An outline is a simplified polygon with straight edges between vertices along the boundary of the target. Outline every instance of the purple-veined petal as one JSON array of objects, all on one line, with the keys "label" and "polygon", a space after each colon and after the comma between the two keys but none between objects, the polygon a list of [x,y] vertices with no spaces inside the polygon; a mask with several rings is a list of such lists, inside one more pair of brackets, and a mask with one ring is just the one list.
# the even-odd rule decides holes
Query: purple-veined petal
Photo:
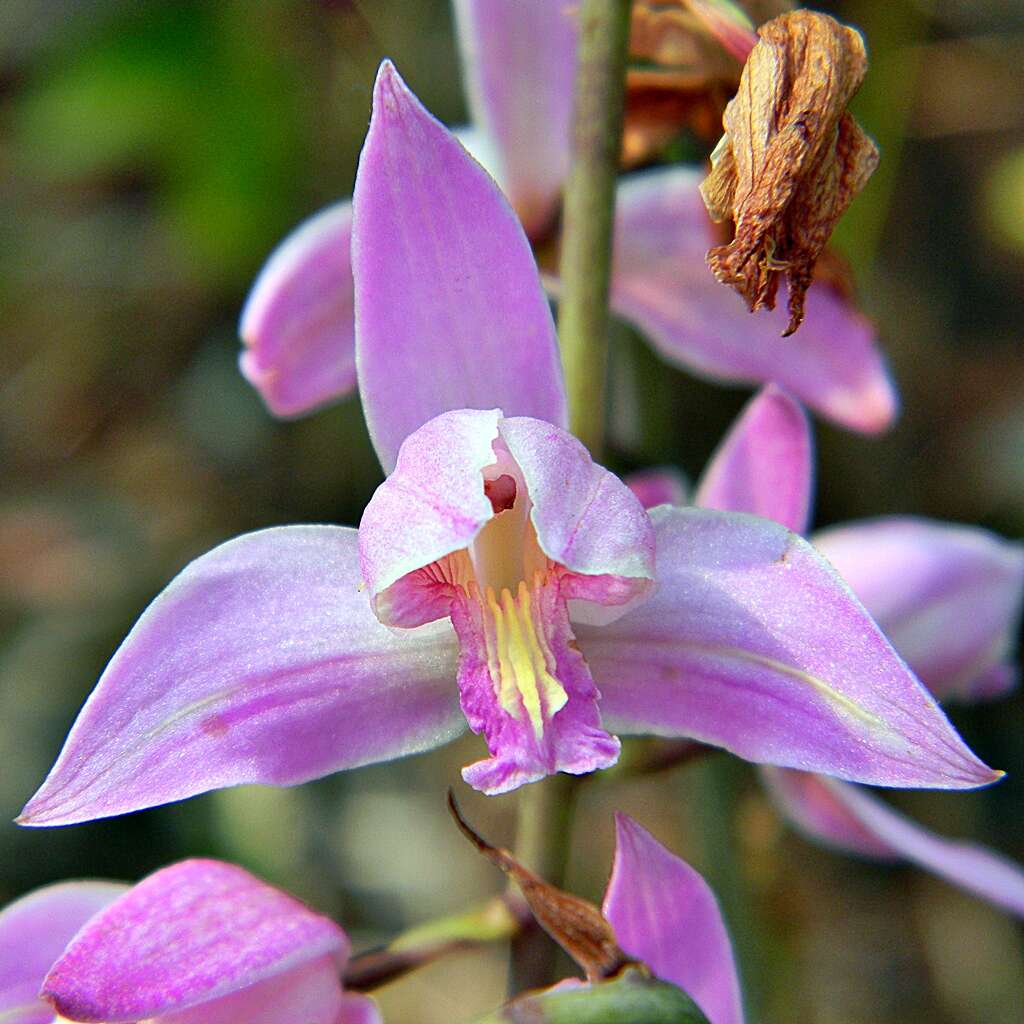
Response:
[{"label": "purple-veined petal", "polygon": [[689,503],[689,485],[682,473],[673,467],[659,467],[632,473],[623,479],[640,501],[644,508],[649,509],[661,504],[682,505]]},{"label": "purple-veined petal", "polygon": [[919,825],[865,790],[845,783],[782,769],[766,769],[765,776],[772,793],[789,818],[803,831],[829,845],[864,855],[887,859],[904,859],[935,874],[960,887],[1019,916],[1024,916],[1024,869],[997,853],[975,844],[941,837]]},{"label": "purple-veined petal", "polygon": [[656,591],[641,606],[601,629],[578,627],[577,637],[602,695],[602,716],[612,731],[686,736],[724,747],[751,761],[818,771],[856,781],[903,787],[971,788],[997,780],[1002,775],[985,766],[964,744],[924,686],[911,673],[840,578],[806,541],[775,523],[745,514],[663,506],[652,511],[657,537]]},{"label": "purple-veined petal", "polygon": [[387,60],[378,72],[371,125],[360,159],[355,190],[352,258],[355,284],[357,366],[361,396],[370,434],[385,470],[390,472],[403,440],[431,418],[448,410],[502,408],[507,415],[528,415],[563,425],[567,414],[554,325],[526,237],[518,219],[494,182],[449,132],[424,109]]},{"label": "purple-veined petal", "polygon": [[651,580],[654,567],[654,533],[649,517],[632,491],[615,475],[594,462],[583,444],[559,427],[533,419],[518,417],[501,420],[498,432],[522,472],[533,507],[530,515],[541,548],[547,556],[575,573],[590,576],[610,576],[639,581]]},{"label": "purple-veined petal", "polygon": [[670,168],[627,177],[619,188],[611,301],[615,311],[638,326],[667,360],[697,373],[729,382],[778,383],[824,416],[854,430],[875,434],[890,425],[897,411],[897,400],[870,323],[847,307],[829,288],[817,282],[808,292],[805,323],[793,337],[780,337],[787,324],[786,301],[782,294],[776,311],[750,314],[739,296],[715,282],[703,259],[712,241],[711,226],[697,188],[704,172],[696,168]]},{"label": "purple-veined petal", "polygon": [[437,416],[410,435],[400,447],[394,472],[379,486],[364,511],[359,528],[360,563],[369,598],[381,619],[393,625],[414,626],[448,614],[447,604],[436,606],[433,592],[416,588],[423,607],[410,608],[406,589],[385,596],[385,592],[404,576],[468,545],[495,514],[484,488],[484,469],[498,462],[495,447],[501,410],[456,410]]},{"label": "purple-veined petal", "polygon": [[73,937],[90,918],[128,890],[127,886],[111,882],[77,881],[59,883],[35,890],[0,911],[0,1020],[5,1024],[50,1024],[54,1013],[38,996],[45,975]]},{"label": "purple-veined petal", "polygon": [[615,931],[617,941],[626,953],[646,963],[657,976],[682,988],[696,1002],[712,1024],[742,1024],[744,1018],[740,990],[731,944],[714,894],[700,874],[657,842],[648,832],[625,814],[616,813],[616,850],[613,868],[602,910]]},{"label": "purple-veined petal", "polygon": [[545,228],[552,221],[569,164],[571,121],[578,36],[577,14],[571,5],[558,0],[521,0],[513,5],[504,0],[453,0],[468,97],[474,121],[489,136],[496,154],[495,175],[520,217],[528,234]]},{"label": "purple-veined petal", "polygon": [[[260,881],[240,867],[212,860],[188,860],[155,872],[93,918],[81,930],[46,976],[41,994],[64,1016],[83,1022],[119,1022],[161,1017],[221,998],[316,963],[332,963],[337,973],[348,958],[349,942],[343,931],[331,920],[313,912],[292,897]],[[338,973],[332,976],[340,1005]],[[322,978],[315,997],[323,999]],[[229,1018],[214,1016],[216,1024]],[[299,974],[300,985],[310,980]],[[334,1015],[323,1024],[334,1024]]]},{"label": "purple-veined petal", "polygon": [[453,684],[457,648],[450,627],[396,634],[377,622],[359,585],[356,531],[339,527],[296,525],[242,535],[191,563],[146,610],[106,669],[78,719],[52,772],[19,819],[25,825],[58,825],[113,815],[240,783],[295,784],[339,770],[427,749],[447,741],[464,727]]},{"label": "purple-veined petal", "polygon": [[750,401],[715,452],[699,483],[693,503],[699,507],[753,513],[778,522],[797,533],[805,533],[809,523],[813,490],[813,444],[808,420],[802,408],[777,386],[769,385]]},{"label": "purple-veined petal", "polygon": [[902,656],[939,699],[974,700],[1000,695],[1014,683],[1015,671],[1005,663],[1012,657],[1024,594],[1024,548],[982,529],[909,517],[887,517],[843,525],[816,533],[812,542],[846,580]]},{"label": "purple-veined petal", "polygon": [[274,251],[262,269],[250,293],[238,329],[245,346],[240,358],[241,372],[258,391],[272,414],[284,417],[301,415],[352,392],[356,386],[354,302],[350,248],[352,204],[346,200],[324,209],[296,228]]}]

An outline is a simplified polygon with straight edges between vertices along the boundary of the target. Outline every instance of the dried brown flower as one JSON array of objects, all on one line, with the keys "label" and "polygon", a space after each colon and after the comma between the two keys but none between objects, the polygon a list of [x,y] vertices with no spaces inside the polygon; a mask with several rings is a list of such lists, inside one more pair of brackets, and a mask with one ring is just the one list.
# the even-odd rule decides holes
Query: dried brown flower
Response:
[{"label": "dried brown flower", "polygon": [[713,6],[700,0],[694,9],[694,0],[634,0],[630,36],[630,58],[642,66],[630,68],[627,77],[626,106],[621,163],[628,168],[650,159],[685,128],[712,143],[718,136],[725,105],[738,86],[742,62],[756,38],[750,28],[738,22],[731,33],[738,39],[731,51],[723,42],[719,22],[731,26],[720,17],[710,24],[702,8]]},{"label": "dried brown flower", "polygon": [[735,221],[733,241],[708,251],[708,262],[717,279],[743,294],[751,310],[774,307],[779,278],[784,272],[789,286],[789,335],[802,323],[805,294],[813,276],[814,265],[843,212],[877,166],[878,150],[845,108],[860,85],[868,67],[861,34],[820,13],[801,10],[779,16],[758,29],[759,40],[744,67],[737,95],[727,106],[723,120],[726,132],[712,156],[712,171],[700,188],[709,211],[715,221]]}]

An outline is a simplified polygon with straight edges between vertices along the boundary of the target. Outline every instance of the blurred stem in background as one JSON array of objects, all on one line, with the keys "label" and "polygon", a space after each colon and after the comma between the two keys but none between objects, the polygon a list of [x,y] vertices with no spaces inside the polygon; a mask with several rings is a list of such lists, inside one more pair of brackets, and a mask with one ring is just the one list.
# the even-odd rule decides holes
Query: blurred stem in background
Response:
[{"label": "blurred stem in background", "polygon": [[[615,192],[621,143],[631,0],[583,0],[579,7],[580,41],[573,124],[572,161],[565,194],[560,272],[562,284],[558,327],[568,395],[571,431],[600,459],[604,439],[609,317],[608,304]],[[575,779],[559,774],[524,788],[520,795],[517,854],[523,862],[557,887],[563,886],[571,828]],[[510,988],[515,993],[554,982],[555,946],[541,931],[532,928],[513,942]]]},{"label": "blurred stem in background", "polygon": [[856,270],[861,289],[867,294],[870,274],[874,273],[889,212],[893,204],[907,128],[913,112],[923,48],[920,44],[927,36],[927,26],[934,7],[934,0],[903,0],[882,4],[865,0],[855,0],[844,14],[862,33],[869,47],[869,72],[851,107],[867,131],[875,139],[881,154],[879,165],[864,193],[837,225],[833,238]]}]

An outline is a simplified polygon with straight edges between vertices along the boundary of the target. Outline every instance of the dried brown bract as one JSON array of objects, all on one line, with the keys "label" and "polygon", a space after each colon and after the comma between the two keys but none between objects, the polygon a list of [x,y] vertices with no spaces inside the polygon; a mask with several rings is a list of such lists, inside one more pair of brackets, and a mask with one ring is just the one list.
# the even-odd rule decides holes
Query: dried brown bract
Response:
[{"label": "dried brown bract", "polygon": [[707,260],[716,278],[744,295],[751,310],[773,308],[780,275],[784,273],[788,281],[790,321],[785,335],[796,331],[803,319],[804,299],[818,258],[843,212],[877,166],[879,152],[845,108],[864,78],[868,64],[861,34],[820,13],[800,10],[783,15],[763,25],[741,77],[739,92],[726,108],[723,120],[726,131],[712,157],[712,171],[700,188],[713,220],[734,220],[736,233],[730,243],[710,249]]},{"label": "dried brown bract", "polygon": [[592,982],[613,976],[632,961],[617,945],[612,928],[599,909],[590,902],[565,892],[548,883],[523,865],[508,851],[491,845],[473,829],[462,815],[451,790],[448,791],[448,805],[455,822],[466,837],[484,856],[516,882],[537,922],[576,962],[584,971],[588,980]]}]

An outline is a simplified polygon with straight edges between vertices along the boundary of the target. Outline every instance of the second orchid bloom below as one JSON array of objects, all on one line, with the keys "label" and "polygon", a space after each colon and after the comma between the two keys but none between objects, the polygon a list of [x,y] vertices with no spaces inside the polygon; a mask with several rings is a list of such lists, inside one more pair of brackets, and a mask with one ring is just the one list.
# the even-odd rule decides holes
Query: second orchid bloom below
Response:
[{"label": "second orchid bloom below", "polygon": [[102,675],[48,779],[22,813],[25,824],[57,825],[120,813],[239,783],[289,784],[438,746],[468,726],[485,737],[490,756],[464,770],[467,780],[485,792],[499,793],[556,771],[587,772],[615,762],[620,732],[694,737],[756,761],[885,786],[972,788],[1000,777],[973,755],[840,578],[807,542],[777,523],[740,513],[662,507],[648,517],[632,493],[567,434],[555,330],[524,231],[495,184],[384,62],[375,85],[373,117],[358,171],[352,241],[359,386],[370,433],[388,477],[367,507],[360,529],[304,525],[261,531],[226,543],[188,566],[146,611]]}]

